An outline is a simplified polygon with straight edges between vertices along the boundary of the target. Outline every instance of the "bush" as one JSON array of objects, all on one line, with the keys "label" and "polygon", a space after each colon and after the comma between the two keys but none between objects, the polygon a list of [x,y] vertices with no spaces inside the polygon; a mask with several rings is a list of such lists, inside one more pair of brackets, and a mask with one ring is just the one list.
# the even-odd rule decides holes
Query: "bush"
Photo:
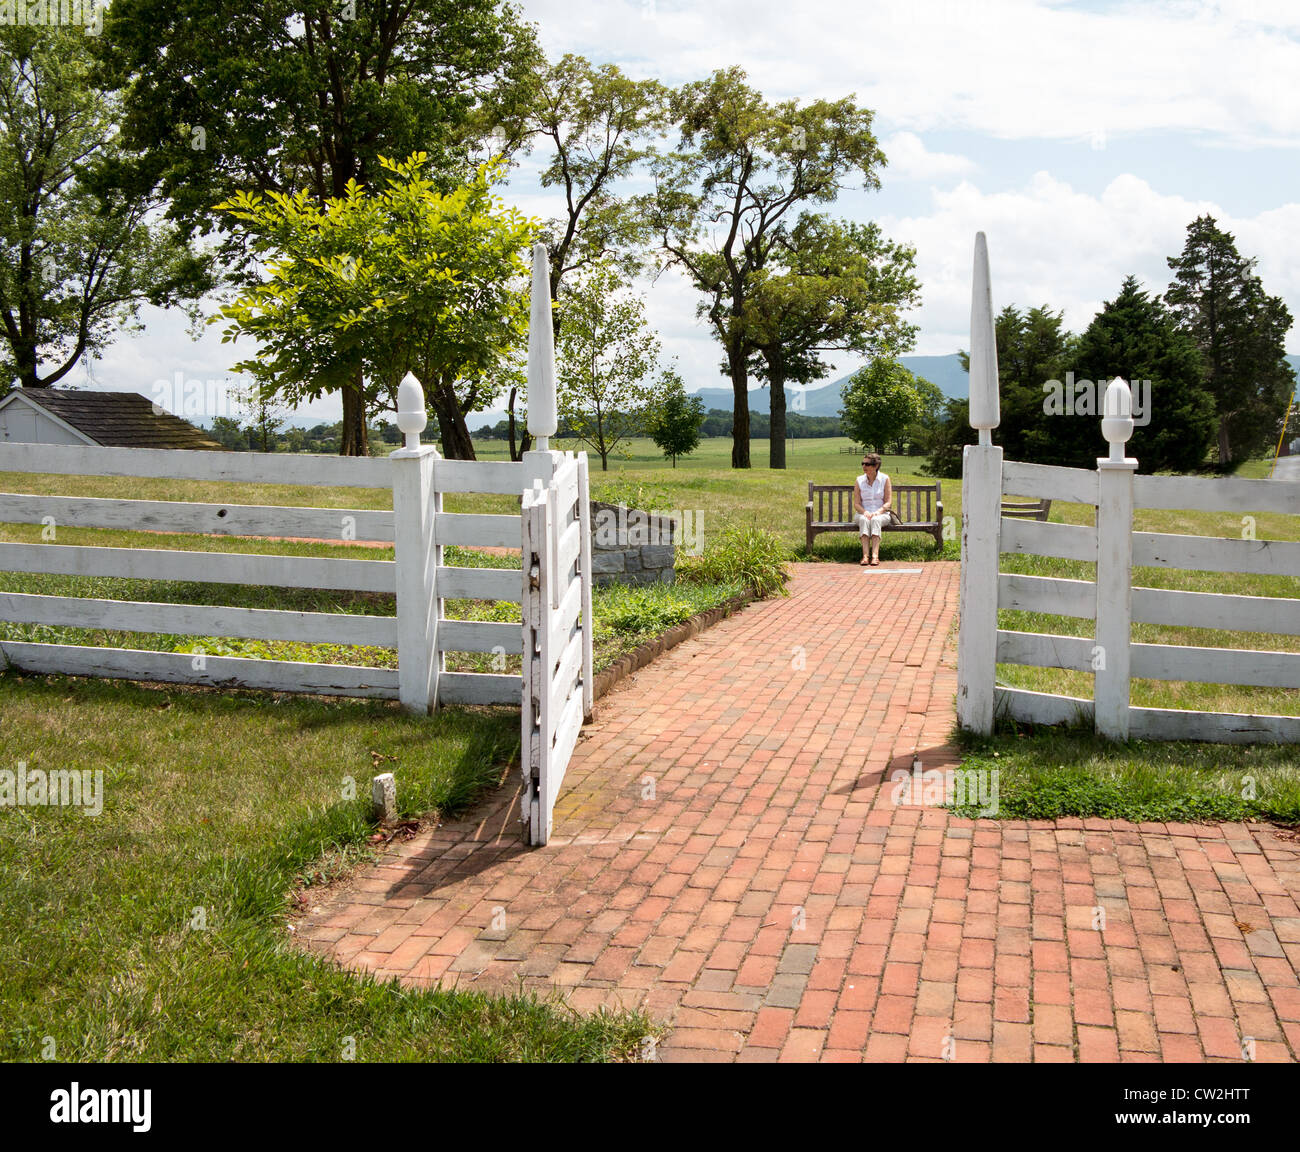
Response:
[{"label": "bush", "polygon": [[733,527],[725,529],[713,544],[708,545],[700,557],[679,558],[676,569],[677,579],[698,583],[734,583],[749,588],[755,596],[762,598],[775,594],[788,595],[785,584],[789,577],[786,563],[787,551],[774,533],[756,527]]},{"label": "bush", "polygon": [[626,635],[659,634],[686,621],[692,616],[715,607],[733,595],[738,595],[745,589],[739,584],[705,588],[699,587],[660,584],[637,587],[612,584],[596,592],[593,607],[598,634],[603,628]]}]

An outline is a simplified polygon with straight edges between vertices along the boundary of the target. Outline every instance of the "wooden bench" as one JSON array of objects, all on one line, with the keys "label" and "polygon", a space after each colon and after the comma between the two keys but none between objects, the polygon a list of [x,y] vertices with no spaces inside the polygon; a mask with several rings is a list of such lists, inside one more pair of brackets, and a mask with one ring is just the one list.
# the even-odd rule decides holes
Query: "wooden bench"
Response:
[{"label": "wooden bench", "polygon": [[1047,521],[1052,501],[1048,499],[1041,499],[1033,502],[1024,502],[1003,500],[1001,507],[1001,517],[1032,519]]},{"label": "wooden bench", "polygon": [[[932,535],[938,547],[942,549],[943,511],[940,481],[932,484],[892,484],[892,505],[902,523],[886,522],[884,531],[903,532],[925,532]],[[811,556],[815,535],[824,532],[858,532],[853,506],[854,484],[840,485],[819,485],[809,482],[806,510],[806,550]]]}]

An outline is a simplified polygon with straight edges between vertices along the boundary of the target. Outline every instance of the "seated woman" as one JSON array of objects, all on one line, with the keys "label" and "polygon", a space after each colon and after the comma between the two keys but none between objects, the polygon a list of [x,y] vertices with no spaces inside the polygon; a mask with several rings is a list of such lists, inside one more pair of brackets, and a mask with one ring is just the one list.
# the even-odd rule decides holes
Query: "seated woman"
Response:
[{"label": "seated woman", "polygon": [[889,476],[880,471],[881,458],[877,454],[869,453],[862,460],[863,474],[856,479],[853,502],[862,543],[863,555],[860,566],[879,566],[879,547],[884,524],[888,522],[892,495],[892,488]]}]

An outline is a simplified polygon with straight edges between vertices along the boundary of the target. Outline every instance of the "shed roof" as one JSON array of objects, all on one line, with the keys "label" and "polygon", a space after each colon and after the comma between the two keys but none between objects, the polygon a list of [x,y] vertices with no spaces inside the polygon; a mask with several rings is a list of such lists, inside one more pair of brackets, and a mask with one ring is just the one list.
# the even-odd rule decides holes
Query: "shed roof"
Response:
[{"label": "shed roof", "polygon": [[208,436],[205,431],[170,413],[156,408],[149,398],[133,392],[106,392],[75,389],[30,388],[12,391],[1,403],[20,397],[63,421],[101,446],[201,450],[223,450],[223,446]]}]

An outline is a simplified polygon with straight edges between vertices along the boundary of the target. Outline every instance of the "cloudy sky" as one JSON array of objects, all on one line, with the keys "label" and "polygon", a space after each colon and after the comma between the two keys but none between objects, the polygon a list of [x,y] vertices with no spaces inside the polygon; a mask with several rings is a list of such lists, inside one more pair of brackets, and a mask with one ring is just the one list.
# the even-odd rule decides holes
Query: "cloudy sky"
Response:
[{"label": "cloudy sky", "polygon": [[[888,236],[915,245],[923,292],[917,353],[944,355],[968,344],[970,259],[976,230],[989,236],[995,306],[1047,304],[1065,311],[1067,327],[1080,331],[1130,272],[1158,292],[1170,282],[1166,258],[1180,252],[1188,222],[1207,211],[1235,236],[1241,253],[1258,257],[1263,284],[1300,316],[1300,5],[1291,0],[1173,0],[1149,3],[1049,0],[522,0],[550,57],[572,51],[672,85],[706,76],[715,69],[739,64],[769,100],[839,98],[851,93],[871,110],[888,161],[878,193],[848,192],[833,208],[844,217],[878,220]],[[224,378],[244,347],[223,346],[213,331],[194,343],[180,317],[150,312],[145,335],[119,342],[92,371],[102,386],[149,391],[157,380]],[[646,286],[649,315],[691,389],[721,385],[718,348],[695,317],[696,296],[671,273]],[[546,217],[558,210],[535,183],[536,164],[525,160],[512,177],[509,195],[524,210]],[[1288,349],[1300,351],[1300,326],[1288,338]],[[312,411],[336,418],[328,404]]]}]

